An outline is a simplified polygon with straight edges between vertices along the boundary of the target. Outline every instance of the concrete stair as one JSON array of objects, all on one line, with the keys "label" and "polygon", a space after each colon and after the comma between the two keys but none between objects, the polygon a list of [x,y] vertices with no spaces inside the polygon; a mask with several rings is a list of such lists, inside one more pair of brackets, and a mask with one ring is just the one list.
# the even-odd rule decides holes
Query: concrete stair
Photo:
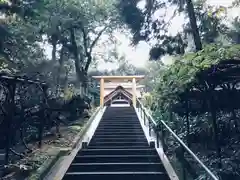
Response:
[{"label": "concrete stair", "polygon": [[66,180],[77,180],[79,179],[94,180],[102,178],[106,180],[150,180],[170,180],[163,166],[155,148],[150,147],[145,136],[135,111],[133,107],[108,107],[105,112],[89,144],[86,148],[80,150],[67,171],[63,179]]}]

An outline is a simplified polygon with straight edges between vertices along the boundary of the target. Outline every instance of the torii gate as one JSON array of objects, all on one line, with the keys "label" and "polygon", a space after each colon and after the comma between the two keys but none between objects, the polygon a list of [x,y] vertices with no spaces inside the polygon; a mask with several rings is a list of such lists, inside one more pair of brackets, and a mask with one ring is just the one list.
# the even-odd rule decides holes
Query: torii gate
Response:
[{"label": "torii gate", "polygon": [[[138,86],[137,88],[137,82],[145,77],[142,75],[138,75],[140,76],[93,76],[93,78],[100,80],[100,106],[103,106],[104,104],[104,97],[108,94],[112,92],[116,87],[120,85],[128,90],[132,95],[132,102],[134,107],[136,107],[137,89],[144,87],[145,86]],[[129,83],[131,86],[132,87],[128,87]]]}]

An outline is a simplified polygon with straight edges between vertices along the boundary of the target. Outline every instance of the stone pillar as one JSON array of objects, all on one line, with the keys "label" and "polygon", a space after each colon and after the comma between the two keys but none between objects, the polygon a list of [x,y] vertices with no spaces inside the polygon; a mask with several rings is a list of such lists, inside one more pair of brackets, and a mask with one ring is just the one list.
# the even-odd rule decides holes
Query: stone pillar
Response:
[{"label": "stone pillar", "polygon": [[103,107],[104,105],[104,80],[105,79],[101,78],[100,83],[100,106]]},{"label": "stone pillar", "polygon": [[134,77],[132,80],[132,102],[134,107],[136,107],[136,80]]}]

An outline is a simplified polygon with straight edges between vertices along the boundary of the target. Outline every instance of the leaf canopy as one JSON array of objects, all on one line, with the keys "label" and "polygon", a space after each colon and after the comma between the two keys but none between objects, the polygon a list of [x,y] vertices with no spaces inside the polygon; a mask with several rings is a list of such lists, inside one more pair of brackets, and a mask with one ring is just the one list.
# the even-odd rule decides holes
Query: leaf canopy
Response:
[{"label": "leaf canopy", "polygon": [[[189,53],[181,57],[161,73],[159,78],[157,90],[157,96],[158,106],[163,110],[167,110],[173,105],[180,102],[180,97],[182,94],[200,87],[202,84],[207,83],[211,86],[215,88],[225,83],[237,80],[235,76],[231,76],[234,71],[230,70],[237,67],[239,71],[240,57],[240,45],[222,46],[217,45],[208,45],[202,50],[196,53]],[[225,77],[230,76],[224,81],[222,78],[223,72]]]}]

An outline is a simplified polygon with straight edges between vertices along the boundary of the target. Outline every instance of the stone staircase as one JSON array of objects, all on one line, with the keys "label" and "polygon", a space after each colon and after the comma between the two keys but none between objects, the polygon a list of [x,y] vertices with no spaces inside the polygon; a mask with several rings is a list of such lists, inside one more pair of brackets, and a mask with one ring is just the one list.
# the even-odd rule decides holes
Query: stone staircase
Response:
[{"label": "stone staircase", "polygon": [[77,180],[79,179],[94,180],[103,178],[105,180],[147,180],[145,179],[154,180],[169,180],[169,178],[154,147],[150,147],[145,136],[135,111],[133,107],[108,107],[105,112],[90,142],[87,147],[80,150],[67,171],[63,179],[66,180]]}]

